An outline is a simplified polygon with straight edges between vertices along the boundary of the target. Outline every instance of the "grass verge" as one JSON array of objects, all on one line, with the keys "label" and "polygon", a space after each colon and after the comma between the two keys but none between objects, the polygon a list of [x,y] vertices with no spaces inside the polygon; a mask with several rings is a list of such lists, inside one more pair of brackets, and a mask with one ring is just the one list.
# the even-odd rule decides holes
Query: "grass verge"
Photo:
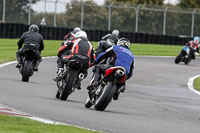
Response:
[{"label": "grass verge", "polygon": [[198,79],[197,77],[194,81],[194,88],[199,91],[200,91],[200,76]]},{"label": "grass verge", "polygon": [[0,115],[0,133],[97,133],[99,132],[92,131],[85,129],[83,129],[71,126],[58,125],[46,124],[39,122],[35,121],[25,118],[12,116],[4,115]]},{"label": "grass verge", "polygon": [[[131,51],[136,55],[143,55],[162,56],[177,56],[181,49],[181,46],[166,45],[162,45],[144,44],[132,44],[131,47]],[[17,43],[18,39],[0,39],[0,63],[4,63],[4,62],[16,60]],[[44,41],[45,47],[44,51],[42,51],[42,56],[56,56],[56,55],[61,43],[61,41],[50,40],[46,40]],[[97,42],[92,42],[92,43],[96,49],[97,46]]]}]

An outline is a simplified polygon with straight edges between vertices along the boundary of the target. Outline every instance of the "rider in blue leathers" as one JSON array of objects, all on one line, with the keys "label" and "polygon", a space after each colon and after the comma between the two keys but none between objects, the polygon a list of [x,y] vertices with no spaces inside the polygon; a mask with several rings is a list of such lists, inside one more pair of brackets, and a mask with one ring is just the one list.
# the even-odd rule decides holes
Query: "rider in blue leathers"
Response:
[{"label": "rider in blue leathers", "polygon": [[[125,38],[122,38],[118,40],[117,45],[114,46],[108,49],[104,52],[99,54],[96,58],[95,62],[96,66],[95,64],[94,74],[94,82],[90,85],[93,86],[98,85],[99,80],[101,73],[104,73],[106,69],[107,69],[114,66],[121,66],[125,68],[126,70],[126,80],[130,79],[131,78],[133,74],[134,64],[134,56],[132,52],[131,52],[129,48],[130,48],[130,42],[129,40]],[[121,92],[124,92],[125,88],[125,83],[118,86],[120,88]],[[107,63],[102,64],[103,61],[105,61],[105,58]]]}]

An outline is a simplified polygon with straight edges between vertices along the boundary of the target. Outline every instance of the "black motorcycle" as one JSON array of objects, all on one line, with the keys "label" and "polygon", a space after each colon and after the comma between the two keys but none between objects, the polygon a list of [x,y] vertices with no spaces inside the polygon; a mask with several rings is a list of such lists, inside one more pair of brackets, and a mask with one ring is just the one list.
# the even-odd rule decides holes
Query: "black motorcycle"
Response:
[{"label": "black motorcycle", "polygon": [[[118,84],[123,83],[125,82],[126,78],[126,72],[125,68],[124,68],[120,66],[115,66],[117,67],[112,67],[106,70],[105,75],[101,75],[101,77],[102,77],[97,86],[88,86],[89,93],[88,91],[89,96],[86,100],[85,102],[85,106],[86,108],[90,108],[93,104],[95,109],[100,111],[104,111],[105,109],[108,105],[112,99],[117,100],[118,97],[121,91],[119,87],[118,88]],[[91,85],[93,81],[94,81],[92,77],[91,83]]]},{"label": "black motorcycle", "polygon": [[79,86],[81,82],[81,80],[83,80],[86,76],[86,74],[85,74],[80,71],[82,67],[82,65],[80,61],[78,60],[70,60],[66,62],[65,61],[64,59],[63,61],[65,65],[64,66],[64,70],[62,78],[60,81],[56,81],[57,83],[58,90],[57,91],[56,98],[60,99],[61,100],[67,100],[68,96],[73,92],[74,92],[76,88],[79,89],[80,89]]},{"label": "black motorcycle", "polygon": [[29,49],[25,49],[25,52],[23,57],[22,58],[22,65],[19,69],[20,72],[22,76],[22,81],[27,82],[29,81],[30,76],[32,76],[34,71],[33,69],[34,65],[35,58],[34,57],[36,54],[37,53],[33,50]]},{"label": "black motorcycle", "polygon": [[184,62],[186,65],[191,62],[192,58],[191,51],[190,53],[191,50],[189,46],[184,46],[179,54],[175,59],[175,63],[177,64],[181,62]]}]

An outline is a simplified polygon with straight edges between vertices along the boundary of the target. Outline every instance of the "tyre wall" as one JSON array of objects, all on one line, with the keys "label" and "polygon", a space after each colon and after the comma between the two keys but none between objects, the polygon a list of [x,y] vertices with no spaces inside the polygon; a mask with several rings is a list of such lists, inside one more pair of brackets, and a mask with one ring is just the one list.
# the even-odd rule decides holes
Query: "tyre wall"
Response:
[{"label": "tyre wall", "polygon": [[[173,36],[163,35],[159,35],[147,33],[143,33],[127,32],[120,32],[120,37],[124,37],[128,38],[131,42],[139,43],[158,44],[177,45],[183,45],[187,42],[193,38],[189,37]],[[16,23],[0,23],[0,38],[19,38],[24,32],[28,31],[29,25],[22,24]],[[40,30],[40,32],[46,40],[63,40],[64,36],[68,33],[74,29],[72,29],[61,27],[55,27],[43,26],[39,26]],[[100,41],[103,36],[107,34],[112,32],[113,31],[103,30],[91,30],[83,29],[87,32],[88,36],[88,39],[91,41]]]}]

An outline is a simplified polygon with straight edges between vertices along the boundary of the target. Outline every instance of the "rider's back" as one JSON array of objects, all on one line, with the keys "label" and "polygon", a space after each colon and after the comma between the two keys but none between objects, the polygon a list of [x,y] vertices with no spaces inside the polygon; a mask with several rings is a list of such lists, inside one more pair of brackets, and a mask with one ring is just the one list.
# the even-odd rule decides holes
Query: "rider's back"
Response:
[{"label": "rider's back", "polygon": [[132,52],[128,49],[124,47],[116,45],[114,46],[113,47],[113,48],[115,55],[113,55],[113,60],[111,62],[113,61],[113,63],[116,63],[112,65],[119,66],[123,66],[126,70],[126,74],[128,74],[130,70],[131,65],[134,60],[134,56]]},{"label": "rider's back", "polygon": [[25,32],[22,37],[18,42],[18,45],[22,45],[24,42],[24,47],[30,49],[35,50],[39,50],[39,51],[43,50],[44,46],[41,45],[43,45],[42,41],[43,39],[41,35],[42,34],[40,34],[37,32],[33,32],[27,31],[29,32]]}]

